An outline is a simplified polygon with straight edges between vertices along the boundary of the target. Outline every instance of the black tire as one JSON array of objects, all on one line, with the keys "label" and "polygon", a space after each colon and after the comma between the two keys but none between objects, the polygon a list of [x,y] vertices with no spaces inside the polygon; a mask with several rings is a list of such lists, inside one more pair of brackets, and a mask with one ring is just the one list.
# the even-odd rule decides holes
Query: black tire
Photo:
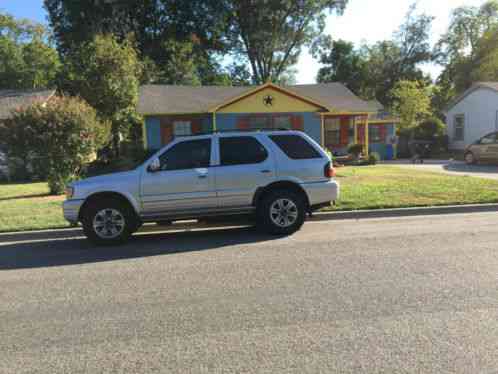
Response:
[{"label": "black tire", "polygon": [[[306,205],[304,197],[301,194],[286,190],[276,190],[278,191],[273,191],[264,196],[258,205],[257,210],[257,225],[260,230],[273,235],[288,235],[292,234],[300,229],[304,223],[306,215]],[[296,213],[292,222],[288,221],[280,215],[274,213],[272,219],[272,208],[276,203],[278,206],[278,201],[289,201],[288,210]],[[275,221],[279,221],[285,225],[278,225]]]},{"label": "black tire", "polygon": [[[99,245],[115,245],[125,243],[129,238],[140,226],[140,225],[135,213],[130,205],[116,199],[102,199],[90,203],[85,209],[82,215],[82,223],[85,236],[93,243]],[[94,227],[94,220],[98,220],[97,215],[102,216],[102,211],[108,211],[103,214],[108,215],[107,213],[111,212],[111,216],[114,218],[113,212],[117,212],[123,219],[118,221],[123,225],[114,224],[118,232],[116,236],[110,236],[106,238],[104,234],[99,234]],[[106,230],[104,227],[102,231]]]},{"label": "black tire", "polygon": [[477,161],[473,153],[472,152],[468,152],[464,155],[464,159],[467,165],[473,165],[477,163]]}]

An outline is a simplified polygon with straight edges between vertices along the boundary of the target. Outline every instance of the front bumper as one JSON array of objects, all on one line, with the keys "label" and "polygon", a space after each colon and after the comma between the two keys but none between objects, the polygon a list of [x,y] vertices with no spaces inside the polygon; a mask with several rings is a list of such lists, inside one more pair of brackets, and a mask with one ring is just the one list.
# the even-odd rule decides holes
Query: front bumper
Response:
[{"label": "front bumper", "polygon": [[321,205],[319,204],[329,203],[338,199],[340,194],[340,187],[338,183],[334,180],[324,182],[306,183],[301,185],[306,192],[309,200],[310,206]]},{"label": "front bumper", "polygon": [[82,204],[83,206],[84,200],[66,200],[63,204],[63,210],[64,218],[69,222],[73,224],[77,223],[79,219],[79,215]]}]

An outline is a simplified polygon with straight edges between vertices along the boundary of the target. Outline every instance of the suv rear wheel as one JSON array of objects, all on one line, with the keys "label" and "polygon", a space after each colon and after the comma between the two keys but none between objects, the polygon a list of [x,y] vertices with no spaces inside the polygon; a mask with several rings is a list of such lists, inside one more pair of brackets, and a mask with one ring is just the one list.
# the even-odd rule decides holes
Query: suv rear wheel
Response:
[{"label": "suv rear wheel", "polygon": [[103,245],[111,245],[124,243],[132,234],[137,226],[137,221],[135,214],[130,206],[116,200],[110,199],[108,200],[99,200],[90,204],[85,210],[82,219],[83,230],[88,239],[96,244]]},{"label": "suv rear wheel", "polygon": [[282,190],[271,192],[263,198],[258,207],[258,224],[262,230],[271,234],[282,235],[289,235],[299,230],[302,226],[305,220],[306,210],[306,206],[304,198],[299,194],[292,191]]}]

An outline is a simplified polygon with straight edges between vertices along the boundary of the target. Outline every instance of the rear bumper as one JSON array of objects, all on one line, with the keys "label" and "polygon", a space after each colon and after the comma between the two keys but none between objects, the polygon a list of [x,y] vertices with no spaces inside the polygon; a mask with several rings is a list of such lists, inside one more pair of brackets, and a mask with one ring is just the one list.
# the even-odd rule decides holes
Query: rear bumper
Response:
[{"label": "rear bumper", "polygon": [[329,203],[338,199],[340,194],[340,187],[338,183],[333,180],[323,182],[311,183],[301,184],[302,188],[306,191],[309,200],[310,206],[321,205],[319,204]]},{"label": "rear bumper", "polygon": [[79,215],[80,209],[84,202],[84,200],[66,200],[63,204],[63,210],[64,218],[69,222],[73,224],[77,223],[79,219]]}]

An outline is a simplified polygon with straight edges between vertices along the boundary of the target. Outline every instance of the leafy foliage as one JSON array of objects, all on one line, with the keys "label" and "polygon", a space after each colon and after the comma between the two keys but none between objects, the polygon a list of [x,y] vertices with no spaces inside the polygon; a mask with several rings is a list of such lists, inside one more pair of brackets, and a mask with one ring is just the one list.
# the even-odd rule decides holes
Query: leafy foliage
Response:
[{"label": "leafy foliage", "polygon": [[26,20],[19,20],[5,13],[0,12],[0,89],[26,89],[49,88],[54,86],[57,72],[60,66],[59,58],[56,51],[47,41],[49,36],[48,32],[42,25]]},{"label": "leafy foliage", "polygon": [[318,58],[320,63],[325,66],[318,71],[317,82],[340,82],[346,85],[352,91],[356,94],[362,97],[372,96],[367,86],[368,76],[368,63],[366,58],[359,51],[355,49],[353,43],[342,40],[334,41],[330,36],[326,36],[319,39],[313,46],[313,55]]},{"label": "leafy foliage", "polygon": [[422,120],[430,114],[430,106],[431,102],[430,97],[430,93],[427,88],[423,83],[415,81],[399,81],[391,93],[394,100],[393,110],[401,118],[401,127],[409,128],[413,128]]},{"label": "leafy foliage", "polygon": [[247,58],[250,64],[254,83],[260,84],[270,80],[275,81],[293,65],[297,62],[302,46],[311,45],[314,39],[320,35],[324,28],[325,22],[325,10],[341,12],[346,5],[347,0],[305,0],[301,1],[289,0],[277,0],[273,1],[261,0],[230,0],[225,2],[227,10],[230,15],[230,29],[232,36],[231,41],[236,55]]},{"label": "leafy foliage", "polygon": [[4,122],[0,128],[0,138],[7,152],[9,158],[21,158],[26,166],[39,159],[43,160],[48,171],[48,179],[51,193],[56,194],[62,193],[67,182],[78,177],[82,167],[98,149],[108,141],[108,126],[99,122],[95,110],[82,100],[77,98],[63,97],[51,99],[46,105],[37,104],[15,111],[12,117]]},{"label": "leafy foliage", "polygon": [[412,6],[409,11],[404,22],[394,34],[392,40],[380,41],[372,45],[364,45],[356,49],[349,43],[342,41],[335,42],[323,37],[319,43],[315,44],[314,52],[315,56],[319,56],[320,62],[325,65],[320,71],[318,77],[319,82],[339,81],[344,83],[356,94],[366,99],[378,99],[385,107],[391,107],[392,101],[390,93],[397,83],[402,80],[429,80],[419,68],[420,64],[431,60],[432,56],[429,38],[433,17],[423,14],[417,14],[416,6]]},{"label": "leafy foliage", "polygon": [[444,79],[445,88],[452,91],[451,97],[447,98],[439,96],[437,100],[443,103],[439,108],[450,101],[453,96],[464,91],[477,81],[484,80],[498,80],[498,35],[498,0],[489,0],[480,7],[466,6],[456,8],[452,13],[452,19],[447,33],[442,36],[435,49],[435,55],[438,62],[444,66],[444,71],[440,79]]},{"label": "leafy foliage", "polygon": [[132,41],[126,40],[120,43],[113,35],[96,35],[94,39],[84,43],[78,48],[74,48],[65,56],[63,72],[60,82],[60,88],[71,95],[80,96],[92,106],[103,120],[112,122],[113,146],[116,156],[119,151],[120,134],[127,134],[131,123],[122,119],[129,117],[129,112],[135,109],[138,99],[139,78],[142,74],[141,70],[142,66],[139,61],[135,50]]}]

